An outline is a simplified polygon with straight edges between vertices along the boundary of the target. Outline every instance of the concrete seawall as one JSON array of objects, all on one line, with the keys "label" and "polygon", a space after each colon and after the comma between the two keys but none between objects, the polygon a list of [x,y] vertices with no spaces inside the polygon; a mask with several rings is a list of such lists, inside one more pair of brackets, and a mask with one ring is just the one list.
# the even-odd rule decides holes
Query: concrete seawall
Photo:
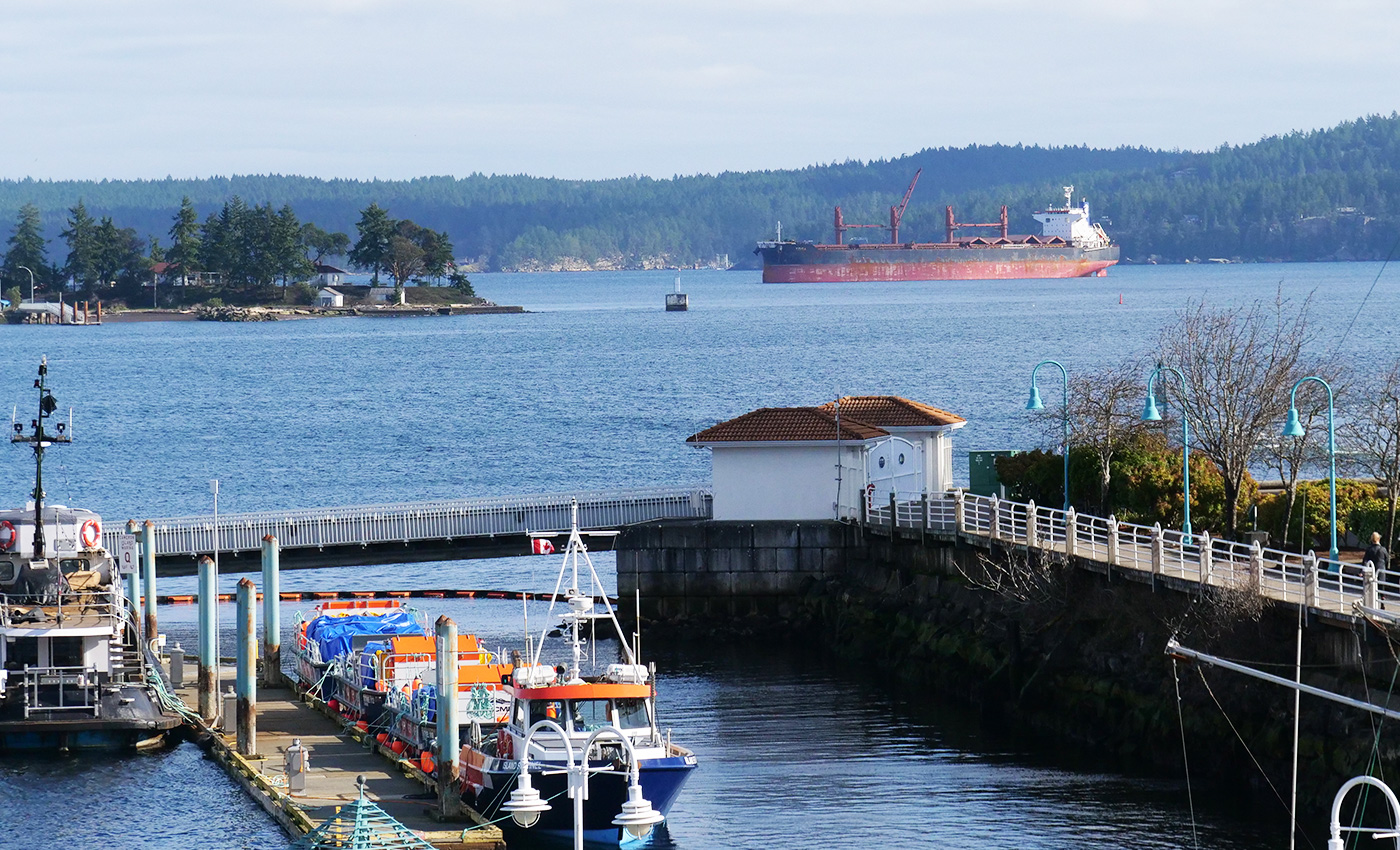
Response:
[{"label": "concrete seawall", "polygon": [[[980,708],[989,721],[1022,735],[1030,746],[1061,748],[1130,771],[1182,778],[1184,727],[1192,781],[1245,794],[1268,806],[1278,805],[1269,783],[1287,793],[1292,752],[1293,692],[1228,671],[1173,662],[1163,654],[1168,638],[1176,634],[1184,645],[1292,677],[1299,608],[1269,600],[1246,588],[1203,587],[1020,548],[980,548],[961,541],[877,536],[845,524],[691,522],[629,529],[618,542],[618,578],[622,612],[631,617],[633,594],[640,590],[645,631],[657,639],[702,634],[711,639],[762,632],[825,645],[833,653],[881,670],[903,690],[927,691]],[[1329,802],[1339,783],[1375,764],[1393,772],[1400,767],[1400,750],[1383,734],[1377,747],[1372,715],[1311,697],[1303,697],[1299,795],[1310,812]],[[1310,618],[1304,629],[1304,682],[1384,704],[1396,680],[1396,660],[1382,631],[1362,621]]]}]

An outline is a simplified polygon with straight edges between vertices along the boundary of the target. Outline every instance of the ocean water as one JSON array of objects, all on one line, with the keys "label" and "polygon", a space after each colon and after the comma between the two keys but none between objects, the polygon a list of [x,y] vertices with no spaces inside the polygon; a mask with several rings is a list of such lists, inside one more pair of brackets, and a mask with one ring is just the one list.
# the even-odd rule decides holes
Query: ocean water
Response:
[{"label": "ocean water", "polygon": [[[756,407],[821,403],[843,394],[898,393],[967,417],[954,442],[961,476],[967,450],[1026,447],[1038,437],[1023,409],[1031,366],[1052,357],[1075,372],[1145,353],[1177,312],[1198,301],[1231,304],[1312,297],[1319,349],[1343,351],[1360,369],[1396,357],[1400,270],[1372,263],[1262,266],[1122,267],[1090,280],[764,286],[754,273],[684,272],[689,313],[662,311],[674,272],[475,276],[481,295],[531,311],[524,315],[394,319],[328,319],[245,325],[186,323],[0,328],[0,397],[32,419],[34,369],[45,354],[61,409],[73,408],[75,444],[49,453],[45,481],[51,500],[98,509],[108,522],[209,512],[209,479],[220,479],[220,512],[707,482],[708,456],[683,442],[693,432]],[[866,847],[1251,847],[1285,840],[1284,818],[1249,819],[1198,799],[1194,834],[1183,782],[1114,775],[1027,751],[953,707],[902,695],[857,667],[773,647],[655,644],[663,721],[702,761],[659,842],[676,847],[802,848],[829,843]],[[139,758],[0,758],[0,847],[285,847],[280,831],[189,746]],[[283,589],[552,588],[556,564],[548,557],[286,572]],[[447,613],[495,647],[522,641],[520,602],[446,600],[425,605],[430,616]],[[12,446],[0,464],[0,497],[20,505],[33,481],[28,452]],[[195,609],[172,605],[160,611],[162,631],[193,648]],[[192,578],[162,579],[160,593],[192,592]],[[612,556],[596,559],[605,589],[614,582]],[[529,604],[533,627],[550,620],[542,602]],[[286,604],[282,621],[288,630],[299,606]]]}]

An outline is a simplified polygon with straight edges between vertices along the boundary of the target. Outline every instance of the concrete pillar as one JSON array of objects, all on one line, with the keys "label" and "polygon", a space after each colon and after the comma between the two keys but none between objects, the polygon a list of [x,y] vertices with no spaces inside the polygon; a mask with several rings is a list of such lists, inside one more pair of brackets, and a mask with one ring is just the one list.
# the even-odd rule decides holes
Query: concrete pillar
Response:
[{"label": "concrete pillar", "polygon": [[921,543],[925,541],[929,530],[930,522],[929,512],[930,510],[928,492],[922,492],[920,502],[920,537]]},{"label": "concrete pillar", "polygon": [[1260,589],[1264,564],[1264,556],[1262,548],[1257,541],[1251,546],[1250,561],[1250,584],[1257,592]]},{"label": "concrete pillar", "polygon": [[1373,608],[1379,608],[1379,603],[1376,567],[1369,561],[1365,561],[1363,568],[1363,605]]},{"label": "concrete pillar", "polygon": [[263,683],[271,688],[281,685],[280,634],[280,551],[277,539],[273,534],[263,537],[262,546],[263,627]]},{"label": "concrete pillar", "polygon": [[1065,543],[1065,552],[1067,557],[1077,557],[1077,512],[1071,507],[1066,514]]},{"label": "concrete pillar", "polygon": [[1212,541],[1208,531],[1203,531],[1197,537],[1197,542],[1199,546],[1199,564],[1200,580],[1203,585],[1213,584],[1213,568]]},{"label": "concrete pillar", "polygon": [[156,587],[154,525],[152,521],[146,520],[142,527],[141,542],[142,574],[145,600],[144,609],[145,635],[148,642],[155,639],[158,633],[156,607],[157,598]]},{"label": "concrete pillar", "polygon": [[256,662],[257,652],[256,629],[256,586],[246,577],[240,580],[237,589],[237,609],[238,637],[236,653],[236,744],[238,752],[245,756],[256,756]]},{"label": "concrete pillar", "polygon": [[1028,548],[1037,548],[1039,538],[1037,520],[1038,522],[1036,504],[1032,500],[1028,502],[1026,510],[1026,544]]},{"label": "concrete pillar", "polygon": [[960,489],[954,492],[954,502],[955,536],[966,533],[966,519],[965,496],[964,491]]},{"label": "concrete pillar", "polygon": [[989,499],[989,508],[990,512],[989,525],[989,537],[994,540],[1000,539],[1000,506],[998,497],[994,495]]},{"label": "concrete pillar", "polygon": [[898,525],[896,494],[892,491],[889,496],[889,511],[890,519],[891,539],[895,538],[895,530]]},{"label": "concrete pillar", "polygon": [[1154,523],[1151,539],[1151,571],[1154,576],[1162,574],[1164,558],[1164,542],[1160,523]]},{"label": "concrete pillar", "polygon": [[217,636],[214,632],[216,618],[217,596],[217,576],[212,559],[204,555],[198,562],[198,710],[201,717],[211,722],[217,717],[217,679],[218,647]]},{"label": "concrete pillar", "polygon": [[437,707],[436,712],[436,731],[438,750],[436,761],[440,802],[443,815],[454,815],[458,808],[458,797],[454,790],[459,774],[458,762],[460,746],[457,719],[458,690],[457,629],[455,622],[445,615],[439,617],[435,627],[437,663],[436,668]]}]

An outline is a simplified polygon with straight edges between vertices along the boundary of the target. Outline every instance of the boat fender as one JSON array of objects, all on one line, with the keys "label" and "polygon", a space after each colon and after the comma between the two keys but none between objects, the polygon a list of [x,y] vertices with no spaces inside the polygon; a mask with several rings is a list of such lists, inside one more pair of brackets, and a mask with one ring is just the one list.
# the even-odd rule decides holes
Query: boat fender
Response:
[{"label": "boat fender", "polygon": [[424,751],[420,757],[420,765],[423,772],[430,775],[433,774],[435,766],[431,753]]},{"label": "boat fender", "polygon": [[17,531],[9,520],[0,521],[0,551],[7,551],[13,546],[17,539]]},{"label": "boat fender", "polygon": [[90,549],[96,547],[101,538],[101,531],[99,523],[95,520],[88,520],[82,525],[80,533],[80,538],[84,547]]},{"label": "boat fender", "polygon": [[509,733],[504,729],[500,729],[497,734],[497,754],[499,758],[506,759],[513,759],[513,740]]}]

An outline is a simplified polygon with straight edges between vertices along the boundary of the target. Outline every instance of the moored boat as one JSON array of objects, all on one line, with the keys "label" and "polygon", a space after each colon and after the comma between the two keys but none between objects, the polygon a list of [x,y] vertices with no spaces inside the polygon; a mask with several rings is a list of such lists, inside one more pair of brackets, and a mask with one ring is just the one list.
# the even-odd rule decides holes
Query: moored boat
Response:
[{"label": "moored boat", "polygon": [[[566,798],[576,753],[588,769],[586,798],[580,802],[583,838],[615,846],[650,837],[651,826],[669,811],[698,760],[693,753],[662,735],[656,719],[654,676],[626,639],[611,607],[605,601],[600,612],[593,596],[579,591],[581,563],[595,586],[601,586],[577,527],[577,505],[557,587],[569,576],[568,590],[555,593],[550,607],[562,600],[570,663],[553,665],[541,661],[547,632],[529,652],[530,661],[514,668],[505,690],[510,699],[508,719],[493,735],[475,728],[461,750],[464,801],[488,818],[499,821],[509,840],[524,830],[560,838],[574,835],[574,813]],[[584,635],[600,620],[610,622],[619,641],[621,660],[584,675],[585,645]],[[520,775],[526,763],[533,804],[520,818]],[[629,822],[639,803],[660,814]],[[508,812],[516,816],[499,820]]]},{"label": "moored boat", "polygon": [[372,721],[381,713],[387,694],[387,684],[373,675],[366,676],[362,667],[365,648],[370,647],[369,659],[395,636],[427,637],[429,631],[417,612],[395,600],[374,600],[325,601],[316,607],[309,618],[298,615],[295,627],[294,671],[299,687],[322,700],[349,719]]},{"label": "moored boat", "polygon": [[22,510],[0,511],[0,751],[146,748],[161,744],[167,732],[183,722],[155,657],[142,640],[134,601],[126,597],[116,561],[103,546],[100,516],[91,511],[44,503],[42,464],[45,448],[72,442],[71,430],[61,421],[48,426],[58,404],[46,386],[47,362],[38,367],[39,414],[27,436],[22,425],[16,422],[11,442],[30,444],[35,454],[36,476],[32,499]]}]

